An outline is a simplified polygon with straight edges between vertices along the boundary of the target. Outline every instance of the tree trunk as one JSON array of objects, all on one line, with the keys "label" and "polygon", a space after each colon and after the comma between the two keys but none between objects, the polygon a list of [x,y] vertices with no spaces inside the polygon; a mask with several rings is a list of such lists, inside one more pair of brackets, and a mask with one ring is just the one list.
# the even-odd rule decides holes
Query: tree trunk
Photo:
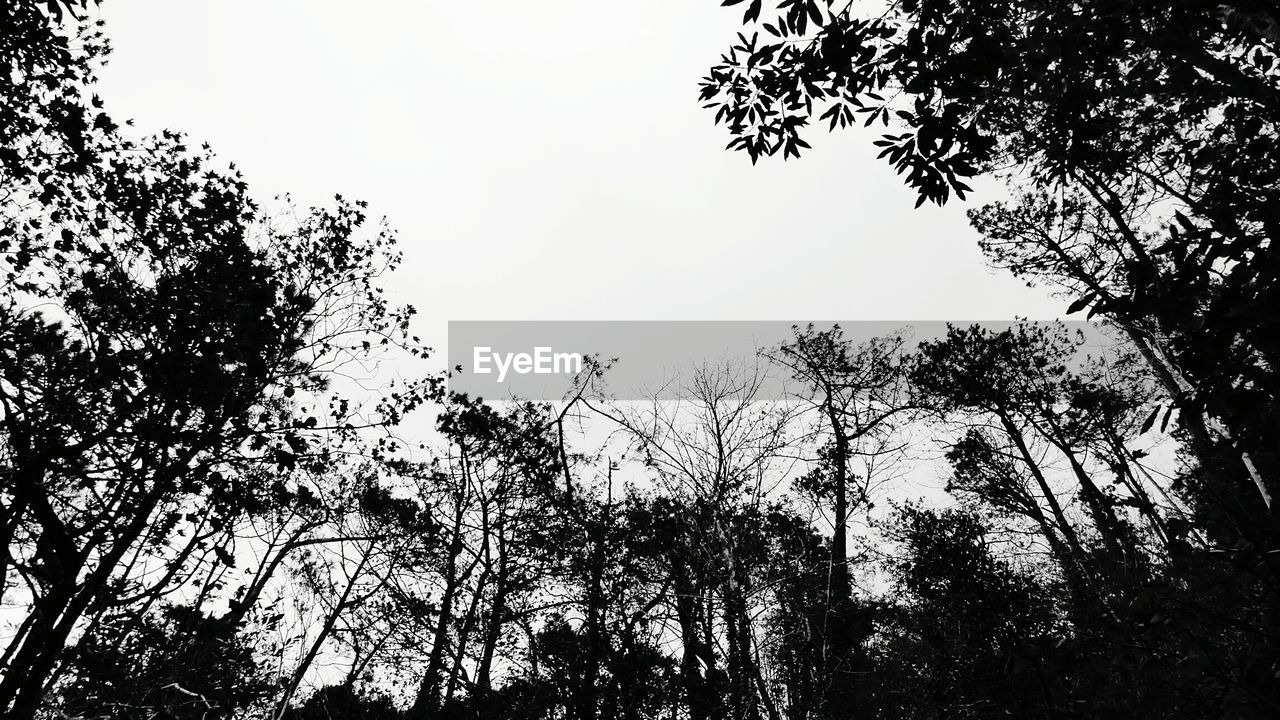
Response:
[{"label": "tree trunk", "polygon": [[362,572],[373,552],[373,545],[369,546],[363,554],[348,583],[325,620],[318,635],[296,669],[284,693],[278,702],[274,717],[278,720],[283,717],[304,676],[337,622],[342,612],[347,609],[346,604]]},{"label": "tree trunk", "polygon": [[[431,647],[425,672],[409,714],[413,718],[425,718],[439,709],[449,625],[452,621],[453,609],[457,593],[462,581],[457,572],[457,560],[463,549],[462,524],[465,513],[465,487],[456,497],[452,534],[445,565],[445,586],[443,590]],[[475,563],[465,574],[470,575]]]}]

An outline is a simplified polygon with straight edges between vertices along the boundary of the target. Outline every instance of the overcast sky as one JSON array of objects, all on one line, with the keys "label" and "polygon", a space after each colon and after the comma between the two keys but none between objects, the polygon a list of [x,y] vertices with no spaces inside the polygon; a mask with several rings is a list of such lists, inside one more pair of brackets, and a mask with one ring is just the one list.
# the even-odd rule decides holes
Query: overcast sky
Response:
[{"label": "overcast sky", "polygon": [[109,0],[102,11],[115,52],[103,76],[102,94],[115,115],[134,118],[139,130],[179,129],[240,166],[259,198],[286,192],[305,202],[322,201],[335,193],[366,200],[400,230],[406,262],[394,290],[420,309],[424,335],[439,337],[450,319],[987,319],[1056,317],[1064,304],[985,266],[961,205],[913,210],[914,196],[876,155],[868,134],[812,135],[813,151],[799,161],[767,160],[753,168],[744,154],[723,150],[728,136],[697,103],[697,82],[731,40],[741,13],[710,0],[496,2],[256,0],[201,2]]}]

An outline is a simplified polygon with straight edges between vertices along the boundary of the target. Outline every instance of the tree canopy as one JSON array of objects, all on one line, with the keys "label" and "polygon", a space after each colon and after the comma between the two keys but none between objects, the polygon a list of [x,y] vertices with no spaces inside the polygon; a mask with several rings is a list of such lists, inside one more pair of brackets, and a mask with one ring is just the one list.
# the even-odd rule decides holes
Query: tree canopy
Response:
[{"label": "tree canopy", "polygon": [[[969,212],[992,264],[1062,293],[1065,306],[1111,328],[1102,353],[1060,323],[954,326],[931,340],[897,334],[854,343],[839,327],[800,327],[749,365],[704,366],[675,385],[679,400],[626,404],[609,399],[607,366],[590,363],[562,403],[494,402],[447,392],[410,327],[415,309],[393,305],[380,284],[399,265],[395,232],[355,199],[309,208],[256,198],[235,168],[174,130],[146,137],[106,113],[93,85],[107,45],[85,2],[16,0],[0,15],[0,571],[0,715],[24,718],[470,718],[776,720],[972,718],[1274,718],[1280,709],[1280,514],[1276,506],[1276,211],[1277,13],[1265,3],[895,2],[872,9],[817,0],[743,1],[745,32],[703,81],[701,96],[749,158],[800,156],[809,124],[887,126],[878,143],[922,203],[964,200],[980,175],[1005,182],[1008,197]],[[412,437],[404,418],[419,408],[433,413],[434,432]],[[769,396],[768,373],[789,377],[792,397]],[[905,500],[922,475],[938,492]],[[393,363],[410,381],[372,371]]]}]

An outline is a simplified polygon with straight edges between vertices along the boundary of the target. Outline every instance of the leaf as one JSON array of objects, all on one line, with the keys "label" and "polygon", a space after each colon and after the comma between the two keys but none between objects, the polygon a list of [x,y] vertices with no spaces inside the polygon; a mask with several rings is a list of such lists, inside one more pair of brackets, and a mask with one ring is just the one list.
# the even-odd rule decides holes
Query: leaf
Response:
[{"label": "leaf", "polygon": [[1070,315],[1079,312],[1089,305],[1096,297],[1096,293],[1089,293],[1071,303],[1067,310],[1067,314]]},{"label": "leaf", "polygon": [[1162,407],[1157,406],[1149,415],[1144,422],[1141,427],[1139,434],[1144,434],[1151,429]]},{"label": "leaf", "polygon": [[810,0],[807,8],[809,16],[815,26],[820,26],[822,22],[822,14],[820,4],[817,0]]},{"label": "leaf", "polygon": [[235,568],[235,559],[225,548],[220,545],[216,545],[212,548],[214,553],[223,564],[230,568]]},{"label": "leaf", "polygon": [[757,50],[750,58],[748,62],[749,66],[767,65],[773,60],[775,51],[777,50],[777,46],[773,45],[767,45]]}]

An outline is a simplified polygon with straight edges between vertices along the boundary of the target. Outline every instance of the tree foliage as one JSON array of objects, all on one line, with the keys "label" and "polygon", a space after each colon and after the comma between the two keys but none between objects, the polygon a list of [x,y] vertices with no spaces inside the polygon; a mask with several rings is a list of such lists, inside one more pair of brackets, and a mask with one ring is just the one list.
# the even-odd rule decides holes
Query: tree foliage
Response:
[{"label": "tree foliage", "polygon": [[[399,263],[391,228],[370,221],[365,203],[339,198],[321,209],[256,201],[236,171],[174,131],[143,138],[107,115],[91,89],[106,43],[83,3],[18,1],[0,9],[0,219],[0,585],[6,621],[0,659],[0,714],[14,718],[511,718],[751,720],[874,718],[1271,718],[1280,710],[1280,546],[1275,503],[1275,232],[1276,12],[1263,3],[895,2],[866,17],[824,0],[742,1],[749,30],[704,81],[703,96],[749,156],[799,155],[808,123],[894,125],[878,144],[923,202],[965,197],[968,177],[995,174],[1012,185],[1009,199],[970,212],[993,263],[1051,286],[1114,332],[1103,353],[1055,323],[957,327],[923,342],[899,334],[854,344],[837,328],[799,327],[755,367],[704,367],[680,383],[676,402],[612,403],[593,364],[563,403],[491,402],[442,392],[438,377],[390,381],[370,369],[426,355],[409,328],[413,309],[391,305],[379,283]],[[430,437],[404,438],[404,417],[425,405],[436,418]],[[792,397],[768,397],[768,372],[791,377]],[[922,476],[940,489],[929,499],[900,502]]]}]

